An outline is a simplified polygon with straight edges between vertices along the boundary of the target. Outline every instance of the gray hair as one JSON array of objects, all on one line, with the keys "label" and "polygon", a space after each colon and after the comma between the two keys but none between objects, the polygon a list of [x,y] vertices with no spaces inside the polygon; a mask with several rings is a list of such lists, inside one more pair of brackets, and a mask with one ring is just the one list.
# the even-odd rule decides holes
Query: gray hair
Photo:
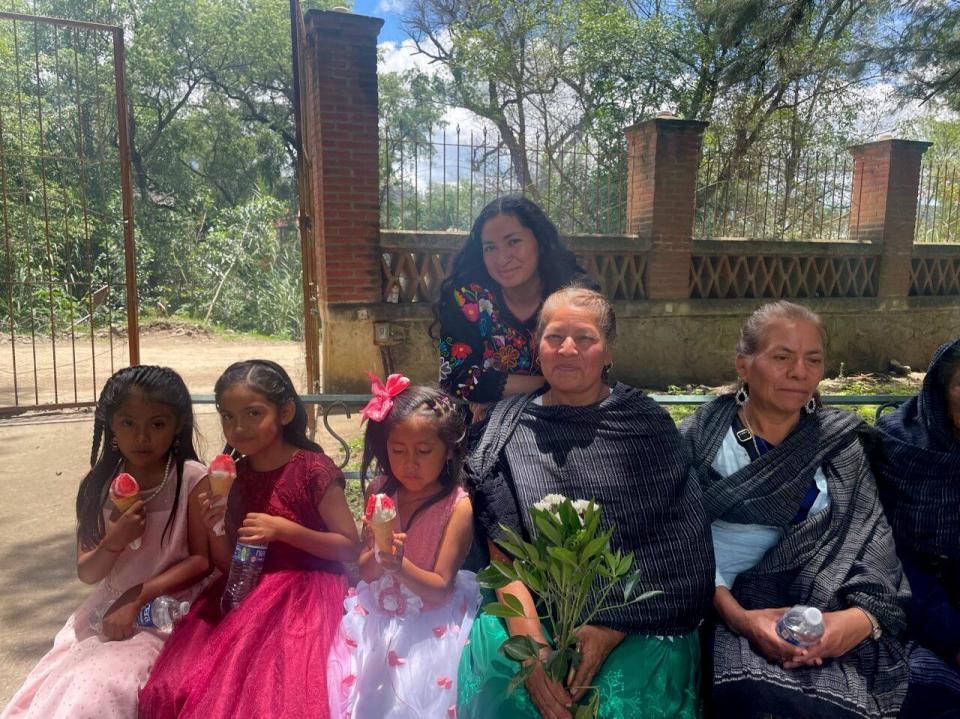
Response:
[{"label": "gray hair", "polygon": [[575,285],[569,285],[554,292],[546,298],[542,308],[535,332],[535,343],[539,345],[551,314],[558,309],[565,307],[574,307],[588,310],[593,313],[597,327],[603,338],[606,348],[612,347],[616,341],[617,336],[616,317],[611,303],[603,294],[587,287]]},{"label": "gray hair", "polygon": [[736,352],[747,357],[755,355],[763,348],[767,331],[770,325],[777,320],[784,320],[796,322],[801,321],[812,324],[818,331],[825,346],[827,338],[826,329],[822,319],[815,312],[804,306],[785,300],[781,300],[765,304],[756,309],[745,321],[741,327],[740,338],[736,347]]}]

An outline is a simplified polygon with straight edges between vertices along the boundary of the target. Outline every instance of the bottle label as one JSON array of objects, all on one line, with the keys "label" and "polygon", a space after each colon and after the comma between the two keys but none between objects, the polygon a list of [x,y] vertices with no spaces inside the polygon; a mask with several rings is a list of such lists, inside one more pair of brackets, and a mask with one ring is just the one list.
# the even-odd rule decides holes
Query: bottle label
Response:
[{"label": "bottle label", "polygon": [[263,565],[267,551],[267,547],[262,545],[250,545],[238,543],[235,548],[233,559],[236,562],[253,565]]},{"label": "bottle label", "polygon": [[151,612],[153,602],[148,602],[140,608],[137,619],[137,624],[142,627],[149,628],[157,628],[152,619]]}]

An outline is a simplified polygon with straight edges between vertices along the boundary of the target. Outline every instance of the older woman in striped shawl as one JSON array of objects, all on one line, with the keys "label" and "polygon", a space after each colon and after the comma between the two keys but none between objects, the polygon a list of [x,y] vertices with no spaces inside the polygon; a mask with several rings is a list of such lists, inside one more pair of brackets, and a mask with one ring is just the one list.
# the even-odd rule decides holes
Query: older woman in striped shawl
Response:
[{"label": "older woman in striped shawl", "polygon": [[[518,666],[497,651],[510,634],[531,634],[540,640],[549,629],[541,624],[533,596],[519,581],[497,591],[518,597],[528,618],[504,620],[481,613],[474,624],[460,664],[458,715],[461,719],[570,718],[570,707],[591,685],[601,692],[600,716],[612,719],[691,719],[699,715],[699,647],[696,630],[710,601],[713,566],[699,486],[686,476],[679,434],[669,416],[641,392],[624,384],[605,381],[617,328],[610,302],[593,290],[570,288],[553,293],[544,304],[536,334],[539,359],[548,387],[533,394],[501,401],[492,408],[485,432],[466,468],[477,519],[488,537],[497,538],[502,524],[529,538],[533,534],[529,508],[549,493],[594,500],[602,507],[602,523],[613,528],[612,548],[633,552],[645,589],[660,589],[665,593],[639,604],[601,610],[592,624],[580,631],[582,661],[564,685],[551,680],[538,665],[522,687],[511,694],[506,688]],[[489,549],[496,558],[506,559],[494,544]]]},{"label": "older woman in striped shawl", "polygon": [[[742,384],[735,395],[723,396],[699,409],[682,431],[693,474],[703,489],[705,508],[712,524],[716,564],[715,605],[719,618],[713,638],[713,702],[719,714],[738,718],[770,714],[779,717],[897,717],[907,691],[909,662],[897,636],[904,627],[904,607],[909,594],[859,437],[862,423],[855,414],[820,407],[815,394],[824,371],[825,328],[819,318],[804,307],[783,301],[762,306],[744,323],[735,363]],[[825,633],[818,644],[803,650],[778,635],[777,621],[791,605],[813,605],[823,610]]]}]

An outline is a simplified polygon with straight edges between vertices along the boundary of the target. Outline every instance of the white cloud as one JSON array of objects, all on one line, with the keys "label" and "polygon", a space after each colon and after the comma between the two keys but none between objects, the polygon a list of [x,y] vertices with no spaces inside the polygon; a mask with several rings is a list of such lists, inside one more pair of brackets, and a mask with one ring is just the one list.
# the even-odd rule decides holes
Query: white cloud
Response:
[{"label": "white cloud", "polygon": [[377,11],[382,14],[395,13],[401,13],[406,9],[407,5],[406,0],[380,0],[377,7]]}]

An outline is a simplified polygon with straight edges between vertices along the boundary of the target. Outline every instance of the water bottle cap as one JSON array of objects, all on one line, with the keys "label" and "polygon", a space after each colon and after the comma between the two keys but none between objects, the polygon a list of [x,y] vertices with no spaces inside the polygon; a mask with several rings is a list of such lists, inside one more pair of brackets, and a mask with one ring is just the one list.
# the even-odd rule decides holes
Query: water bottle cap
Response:
[{"label": "water bottle cap", "polygon": [[823,619],[821,611],[817,608],[813,607],[809,607],[803,611],[804,620],[809,624],[814,625],[822,623],[822,619]]}]

